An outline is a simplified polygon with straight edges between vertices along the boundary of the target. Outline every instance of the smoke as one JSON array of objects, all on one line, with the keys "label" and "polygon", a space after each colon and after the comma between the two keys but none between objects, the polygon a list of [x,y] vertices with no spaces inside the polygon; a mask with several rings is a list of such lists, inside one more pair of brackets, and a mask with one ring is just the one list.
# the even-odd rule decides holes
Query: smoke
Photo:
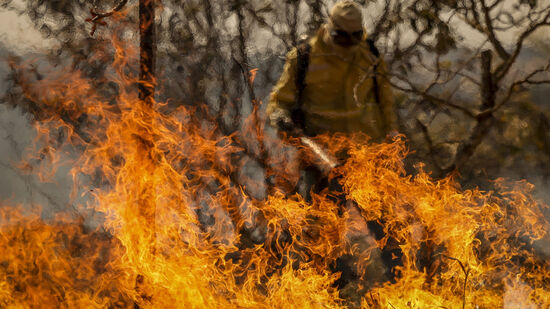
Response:
[{"label": "smoke", "polygon": [[[0,101],[0,200],[3,205],[24,205],[31,207],[40,205],[43,209],[43,213],[47,218],[56,212],[66,209],[68,201],[67,194],[71,187],[70,179],[63,175],[63,171],[59,172],[52,183],[43,183],[37,177],[23,171],[17,166],[23,159],[25,153],[31,146],[36,135],[31,123],[29,114],[17,107],[7,106],[6,102]],[[42,53],[52,42],[44,38],[41,33],[33,28],[28,16],[18,14],[13,10],[0,11],[0,63],[0,100],[4,97],[9,88],[14,87],[13,82],[9,79],[10,69],[8,65],[8,57],[15,56],[25,59],[32,59],[36,56],[36,52]],[[9,5],[20,10],[23,5],[20,1],[10,1]]]},{"label": "smoke", "polygon": [[18,205],[24,205],[28,207],[42,206],[44,218],[49,218],[57,212],[70,210],[69,194],[72,188],[72,180],[68,174],[69,167],[61,168],[49,182],[43,182],[34,175],[21,170],[18,166],[23,160],[26,152],[30,149],[35,136],[35,132],[29,121],[29,117],[18,108],[13,108],[0,104],[0,198],[5,204]]},{"label": "smoke", "polygon": [[8,57],[17,57],[20,61],[31,60],[36,60],[35,64],[39,66],[47,63],[40,59],[39,54],[33,53],[31,49],[27,53],[0,45],[0,81],[0,122],[0,199],[1,207],[14,206],[20,206],[28,210],[41,210],[41,214],[44,219],[52,219],[57,213],[63,213],[86,217],[89,225],[97,226],[101,219],[89,210],[76,205],[83,205],[87,202],[85,196],[74,199],[70,197],[73,190],[73,179],[69,173],[70,163],[78,153],[73,149],[67,149],[60,160],[67,163],[58,167],[50,178],[42,179],[36,174],[36,169],[44,168],[48,169],[48,166],[23,166],[29,157],[37,155],[33,152],[40,147],[36,140],[37,136],[32,117],[29,113],[18,106],[13,106],[6,101],[10,98],[6,94],[10,91],[9,95],[17,94],[11,73],[8,63]]}]

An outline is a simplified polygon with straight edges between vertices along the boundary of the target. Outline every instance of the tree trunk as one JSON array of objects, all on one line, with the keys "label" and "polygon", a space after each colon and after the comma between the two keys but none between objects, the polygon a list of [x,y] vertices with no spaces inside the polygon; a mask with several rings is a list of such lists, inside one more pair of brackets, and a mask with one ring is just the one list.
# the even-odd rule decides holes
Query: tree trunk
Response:
[{"label": "tree trunk", "polygon": [[492,127],[494,120],[493,114],[491,110],[496,106],[496,92],[498,88],[494,75],[491,70],[492,64],[492,55],[490,50],[484,50],[481,55],[482,82],[481,86],[482,104],[481,103],[482,112],[478,118],[472,134],[469,139],[462,144],[458,149],[454,165],[449,169],[460,169],[473,155],[476,149],[481,143]]},{"label": "tree trunk", "polygon": [[[152,117],[154,98],[155,83],[154,74],[154,63],[155,29],[154,18],[155,14],[154,7],[154,0],[139,0],[139,22],[140,44],[139,75],[138,95],[140,107],[143,111],[141,121],[143,121],[143,133],[138,139],[141,143],[141,150],[144,154],[144,157],[151,162],[142,162],[150,167],[149,173],[154,174],[156,164],[155,157],[152,153],[153,149],[151,146],[153,143],[154,135],[150,133],[153,124]],[[155,187],[154,183],[143,185],[144,188],[140,195],[144,197],[139,203],[138,208],[140,221],[148,227],[149,234],[144,239],[150,243],[141,244],[140,248],[147,248],[151,251],[148,254],[154,255],[156,250],[156,206],[154,201]],[[146,279],[142,274],[138,274],[136,278],[135,290],[141,299],[134,303],[134,308],[140,308],[139,303],[146,302],[153,296],[148,294],[144,289]]]},{"label": "tree trunk", "polygon": [[154,9],[154,0],[139,0],[139,17],[140,39],[140,61],[139,84],[139,99],[149,104],[151,104],[154,98],[154,90],[155,86],[154,73],[154,44],[155,40]]}]

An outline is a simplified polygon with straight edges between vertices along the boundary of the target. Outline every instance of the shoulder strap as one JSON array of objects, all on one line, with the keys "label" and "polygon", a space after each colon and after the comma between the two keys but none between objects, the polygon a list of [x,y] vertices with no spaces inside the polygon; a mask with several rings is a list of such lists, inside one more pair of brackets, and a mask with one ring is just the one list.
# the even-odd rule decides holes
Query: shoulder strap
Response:
[{"label": "shoulder strap", "polygon": [[378,65],[378,60],[380,56],[380,53],[375,44],[374,40],[368,37],[366,41],[369,47],[370,51],[375,57],[377,61],[375,63],[373,67],[373,71],[374,73],[372,78],[373,80],[373,89],[376,103],[379,104],[381,103],[380,98],[379,87],[378,82],[376,77],[377,73]]},{"label": "shoulder strap", "polygon": [[380,56],[380,53],[378,49],[375,44],[374,40],[371,38],[367,38],[366,41],[369,47],[371,53],[377,58],[381,57]]},{"label": "shoulder strap", "polygon": [[304,114],[302,110],[303,98],[303,93],[306,86],[305,79],[306,75],[309,65],[309,59],[311,47],[307,40],[296,47],[297,51],[297,63],[295,75],[295,87],[296,85],[295,104],[293,109],[291,112],[291,116],[293,120],[296,125],[303,128],[305,124]]}]

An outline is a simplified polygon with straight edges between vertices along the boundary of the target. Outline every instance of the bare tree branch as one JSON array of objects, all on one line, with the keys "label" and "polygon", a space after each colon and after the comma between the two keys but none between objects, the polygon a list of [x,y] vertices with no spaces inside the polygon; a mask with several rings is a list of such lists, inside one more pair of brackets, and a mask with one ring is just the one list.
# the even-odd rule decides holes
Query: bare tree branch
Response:
[{"label": "bare tree branch", "polygon": [[480,1],[483,11],[484,18],[486,29],[486,33],[490,42],[491,42],[493,46],[501,58],[505,60],[509,59],[510,57],[509,53],[505,49],[500,41],[497,39],[495,31],[493,27],[493,21],[490,15],[491,9],[487,5],[485,0]]},{"label": "bare tree branch", "polygon": [[502,106],[508,103],[515,91],[517,91],[518,86],[525,84],[550,84],[550,80],[539,80],[535,81],[531,79],[541,73],[546,72],[550,72],[550,61],[544,68],[538,69],[533,71],[524,78],[516,81],[509,86],[505,96],[491,111],[485,111],[492,113],[497,110]]},{"label": "bare tree branch", "polygon": [[406,77],[395,73],[391,73],[391,76],[397,78],[408,86],[408,88],[402,86],[389,79],[389,82],[392,87],[401,91],[418,95],[422,97],[430,102],[445,106],[451,107],[455,109],[459,110],[470,117],[474,119],[476,118],[477,114],[464,107],[441,98],[437,97],[426,92],[420,89],[415,85]]},{"label": "bare tree branch", "polygon": [[514,64],[522,49],[524,41],[533,33],[540,28],[544,26],[550,26],[550,7],[543,19],[533,24],[527,29],[521,33],[516,43],[513,54],[509,58],[505,58],[506,61],[499,66],[496,70],[496,76],[498,81],[502,80],[506,75],[513,64]]},{"label": "bare tree branch", "polygon": [[120,1],[112,10],[105,12],[98,12],[96,7],[92,8],[90,11],[92,18],[90,18],[86,19],[87,22],[91,22],[93,24],[92,27],[90,34],[92,36],[94,35],[98,25],[102,25],[103,26],[107,24],[101,19],[108,17],[121,10],[123,9],[126,4],[128,0],[120,0]]}]

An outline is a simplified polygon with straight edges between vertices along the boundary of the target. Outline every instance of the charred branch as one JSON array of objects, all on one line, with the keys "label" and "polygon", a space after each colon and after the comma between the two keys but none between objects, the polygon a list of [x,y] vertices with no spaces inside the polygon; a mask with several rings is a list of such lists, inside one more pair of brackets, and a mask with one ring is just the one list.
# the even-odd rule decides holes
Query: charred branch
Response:
[{"label": "charred branch", "polygon": [[482,82],[482,86],[481,90],[482,98],[482,106],[481,104],[483,110],[491,109],[495,106],[496,94],[498,87],[495,82],[493,78],[492,69],[492,54],[490,50],[486,50],[481,53]]},{"label": "charred branch", "polygon": [[95,34],[98,25],[100,26],[104,26],[107,24],[102,20],[105,18],[111,16],[117,12],[121,11],[124,7],[126,4],[128,0],[120,0],[120,1],[112,10],[105,12],[99,12],[95,7],[90,10],[92,17],[85,20],[92,23],[92,29],[90,33],[91,37]]}]

